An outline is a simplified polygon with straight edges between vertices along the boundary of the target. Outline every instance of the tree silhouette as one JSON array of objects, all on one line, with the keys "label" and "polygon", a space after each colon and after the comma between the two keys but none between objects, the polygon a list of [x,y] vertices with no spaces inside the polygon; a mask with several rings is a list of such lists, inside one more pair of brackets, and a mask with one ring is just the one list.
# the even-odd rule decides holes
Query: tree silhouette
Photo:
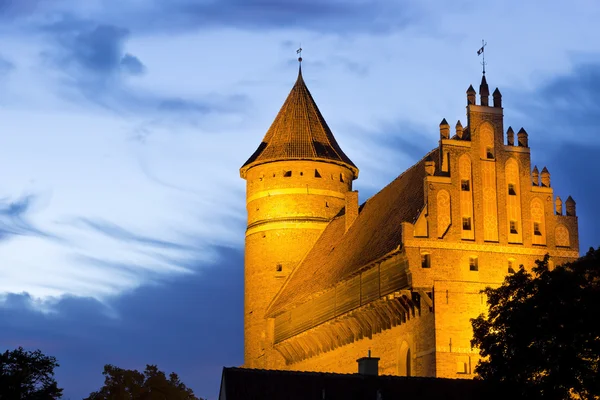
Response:
[{"label": "tree silhouette", "polygon": [[32,351],[25,351],[21,346],[17,349],[12,351],[7,351],[0,354],[0,400],[51,400],[61,398],[63,389],[58,388],[54,376],[54,368],[59,366],[54,357],[44,355],[40,350]]},{"label": "tree silhouette", "polygon": [[481,315],[472,321],[474,336],[472,345],[479,348],[483,357],[475,370],[480,378],[512,387],[520,398],[565,399],[573,397],[584,399],[600,399],[600,249],[591,249],[584,257],[551,270],[548,265],[549,255],[537,261],[532,274],[521,268],[517,273],[507,276],[503,284],[496,289],[485,289],[489,311],[487,316]]},{"label": "tree silhouette", "polygon": [[112,365],[105,365],[103,373],[105,377],[105,382],[103,387],[99,391],[91,393],[85,400],[198,400],[202,400],[194,395],[193,391],[185,386],[180,380],[176,373],[171,373],[167,379],[164,372],[158,370],[157,365],[147,365],[143,373],[136,370],[128,370],[119,368]]}]

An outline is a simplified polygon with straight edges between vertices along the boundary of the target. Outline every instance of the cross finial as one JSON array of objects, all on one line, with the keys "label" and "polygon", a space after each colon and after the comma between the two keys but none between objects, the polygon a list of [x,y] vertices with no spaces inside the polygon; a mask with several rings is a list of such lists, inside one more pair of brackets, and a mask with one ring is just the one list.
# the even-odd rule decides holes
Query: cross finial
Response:
[{"label": "cross finial", "polygon": [[483,39],[482,42],[482,47],[478,50],[477,54],[483,56],[483,59],[481,64],[483,68],[483,75],[485,75],[485,67],[486,63],[485,62],[485,58],[484,49],[487,44]]},{"label": "cross finial", "polygon": [[296,52],[298,55],[298,60],[301,64],[302,61],[302,58],[301,54],[302,50],[301,45],[300,46],[297,50]]}]

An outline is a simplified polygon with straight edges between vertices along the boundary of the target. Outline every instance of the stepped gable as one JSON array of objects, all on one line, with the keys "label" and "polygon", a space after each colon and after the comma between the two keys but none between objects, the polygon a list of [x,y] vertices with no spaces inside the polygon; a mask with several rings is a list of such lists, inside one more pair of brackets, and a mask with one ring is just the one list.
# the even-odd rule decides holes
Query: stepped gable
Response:
[{"label": "stepped gable", "polygon": [[247,170],[256,165],[275,161],[294,160],[309,160],[341,163],[354,172],[354,180],[358,175],[358,169],[340,148],[325,120],[321,114],[304,81],[300,69],[297,80],[282,107],[258,148],[242,167],[240,171],[243,178]]},{"label": "stepped gable", "polygon": [[302,303],[315,294],[329,288],[358,272],[361,268],[398,248],[402,243],[402,222],[414,223],[424,206],[424,195],[425,161],[429,159],[437,159],[439,150],[435,149],[363,204],[353,225],[345,233],[345,215],[339,215],[326,228],[316,243],[290,277],[270,306],[267,315],[271,317]]}]

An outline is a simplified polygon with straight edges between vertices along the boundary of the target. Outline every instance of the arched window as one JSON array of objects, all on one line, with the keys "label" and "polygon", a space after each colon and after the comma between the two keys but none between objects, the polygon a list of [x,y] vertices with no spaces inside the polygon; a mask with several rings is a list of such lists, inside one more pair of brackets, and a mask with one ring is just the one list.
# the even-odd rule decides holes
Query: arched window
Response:
[{"label": "arched window", "polygon": [[537,198],[532,199],[530,207],[532,223],[532,244],[544,245],[546,244],[545,221],[544,205],[541,199]]},{"label": "arched window", "polygon": [[479,131],[481,151],[481,159],[495,159],[494,142],[494,128],[489,122],[485,122],[480,125]]},{"label": "arched window", "polygon": [[459,174],[461,182],[460,199],[460,209],[462,221],[461,222],[461,238],[470,240],[474,239],[474,229],[472,229],[473,205],[472,184],[471,186],[472,179],[471,160],[467,154],[463,154],[459,159]]},{"label": "arched window", "polygon": [[439,238],[443,237],[449,227],[451,223],[451,208],[450,195],[448,191],[444,190],[440,190],[437,195],[437,229]]},{"label": "arched window", "polygon": [[412,376],[412,360],[410,347],[406,341],[403,341],[400,347],[399,353],[398,366],[398,376],[405,376],[409,377]]},{"label": "arched window", "polygon": [[519,171],[519,164],[513,157],[507,160],[505,167],[506,189],[506,201],[508,232],[509,243],[522,243],[521,214]]}]

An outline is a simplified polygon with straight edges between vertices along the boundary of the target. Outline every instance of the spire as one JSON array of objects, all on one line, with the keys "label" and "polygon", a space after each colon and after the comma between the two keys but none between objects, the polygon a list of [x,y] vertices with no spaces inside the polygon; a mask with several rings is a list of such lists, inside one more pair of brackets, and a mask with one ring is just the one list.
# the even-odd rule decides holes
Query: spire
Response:
[{"label": "spire", "polygon": [[493,107],[502,107],[502,96],[498,88],[496,88],[493,93],[492,95],[493,97]]},{"label": "spire", "polygon": [[258,148],[240,169],[241,176],[245,177],[247,170],[256,165],[277,161],[296,160],[310,160],[330,162],[341,164],[353,171],[355,179],[358,175],[358,169],[340,148],[326,122],[320,112],[304,81],[300,67],[297,79],[292,89],[271,126],[267,132]]},{"label": "spire", "polygon": [[476,101],[475,102],[476,92],[472,85],[470,85],[466,93],[467,93],[468,106],[469,105],[475,105]]},{"label": "spire", "polygon": [[507,131],[507,144],[511,146],[515,145],[514,144],[514,132],[511,126],[510,125]]},{"label": "spire", "polygon": [[463,135],[463,127],[459,119],[455,125],[456,135],[459,139],[462,139]]},{"label": "spire", "polygon": [[538,166],[535,166],[532,172],[532,182],[533,186],[539,186],[539,171],[537,167]]},{"label": "spire", "polygon": [[489,104],[489,88],[486,79],[485,74],[483,74],[481,82],[479,92],[480,96],[481,106],[488,106]]},{"label": "spire", "polygon": [[541,172],[541,186],[544,187],[550,187],[550,174],[547,168],[545,167],[544,167]]},{"label": "spire", "polygon": [[569,216],[576,216],[576,203],[572,197],[570,195],[565,202],[566,208],[566,215]]},{"label": "spire", "polygon": [[521,127],[517,134],[518,144],[518,146],[524,147],[528,147],[528,135],[524,128],[522,127]]},{"label": "spire", "polygon": [[445,118],[441,121],[441,122],[439,126],[440,130],[440,137],[443,139],[449,139],[450,127]]}]

